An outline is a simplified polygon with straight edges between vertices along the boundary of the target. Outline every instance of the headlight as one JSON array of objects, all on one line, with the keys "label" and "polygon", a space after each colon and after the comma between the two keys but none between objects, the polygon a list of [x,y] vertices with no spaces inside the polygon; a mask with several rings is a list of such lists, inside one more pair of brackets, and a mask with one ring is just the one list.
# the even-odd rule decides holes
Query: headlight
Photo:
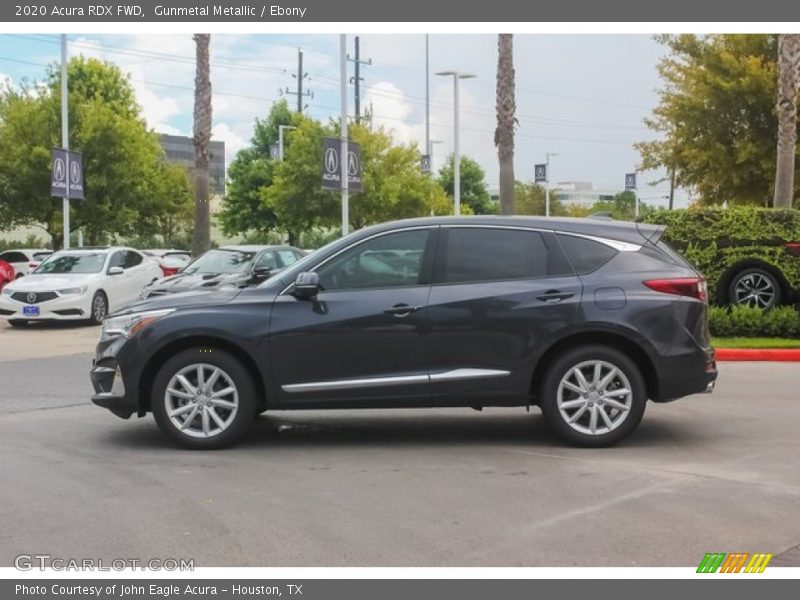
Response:
[{"label": "headlight", "polygon": [[82,286],[80,287],[75,287],[62,289],[57,291],[58,294],[61,295],[84,294],[87,290],[87,286]]},{"label": "headlight", "polygon": [[149,326],[159,319],[175,311],[175,309],[158,310],[132,313],[108,318],[105,319],[102,326],[101,335],[105,337],[121,336],[122,337],[130,337]]},{"label": "headlight", "polygon": [[2,295],[4,295],[9,296],[13,294],[13,290],[7,284],[2,290]]}]

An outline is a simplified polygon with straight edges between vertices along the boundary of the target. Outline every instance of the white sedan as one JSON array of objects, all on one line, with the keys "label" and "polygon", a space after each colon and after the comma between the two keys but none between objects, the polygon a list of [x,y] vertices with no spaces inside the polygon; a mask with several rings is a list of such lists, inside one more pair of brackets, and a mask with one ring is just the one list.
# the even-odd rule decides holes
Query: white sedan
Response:
[{"label": "white sedan", "polygon": [[46,259],[28,276],[7,284],[0,294],[0,315],[6,318],[12,326],[25,325],[28,321],[41,320],[55,320],[86,319],[95,324],[102,322],[106,315],[137,300],[143,288],[162,276],[160,267],[156,261],[131,248],[111,247],[112,248],[67,250],[57,252]]}]

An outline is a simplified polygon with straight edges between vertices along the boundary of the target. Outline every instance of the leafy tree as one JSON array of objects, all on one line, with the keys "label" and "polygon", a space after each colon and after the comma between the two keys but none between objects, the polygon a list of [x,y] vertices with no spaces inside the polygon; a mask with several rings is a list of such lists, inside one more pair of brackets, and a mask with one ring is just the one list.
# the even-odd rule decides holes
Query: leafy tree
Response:
[{"label": "leafy tree", "polygon": [[[277,143],[280,125],[291,125],[295,122],[294,115],[289,109],[285,99],[273,104],[267,119],[256,119],[250,146],[240,150],[228,168],[228,182],[222,210],[218,217],[225,235],[246,234],[251,232],[255,235],[265,236],[277,226],[277,215],[263,200],[262,188],[272,185],[277,161],[272,159],[270,153],[270,145]],[[292,137],[290,129],[284,133],[284,145],[286,150],[290,146]]]},{"label": "leafy tree", "polygon": [[[387,220],[452,212],[451,203],[442,188],[419,170],[419,153],[413,146],[393,145],[390,137],[383,129],[373,132],[363,126],[353,125],[349,130],[350,138],[361,145],[362,177],[363,191],[350,194],[350,225],[355,229]],[[292,143],[285,151],[285,160],[276,166],[272,185],[262,188],[263,205],[276,215],[278,229],[286,233],[291,244],[297,244],[301,233],[317,228],[330,228],[340,225],[341,206],[339,193],[321,190],[321,169],[323,137],[338,137],[339,132],[337,124],[323,125],[317,121],[297,115],[297,128],[292,133]]]},{"label": "leafy tree", "polygon": [[777,38],[773,35],[703,35],[683,34],[660,36],[656,38],[669,49],[669,54],[661,60],[658,69],[663,81],[659,104],[646,122],[662,139],[636,144],[642,156],[642,168],[675,170],[677,185],[695,189],[702,204],[739,203],[769,205],[772,200],[776,161],[775,157],[777,122],[774,106],[777,95]]},{"label": "leafy tree", "polygon": [[[87,244],[105,243],[110,237],[154,234],[160,230],[159,220],[167,211],[179,216],[176,205],[186,200],[189,188],[187,182],[167,167],[156,135],[147,129],[128,79],[112,64],[82,57],[72,58],[68,66],[70,146],[83,154],[86,200],[71,201],[71,223],[74,229],[83,228]],[[45,86],[24,85],[19,89],[7,87],[0,92],[0,142],[5,149],[0,155],[0,227],[9,228],[19,225],[38,225],[48,232],[56,248],[63,244],[61,200],[50,196],[50,150],[60,145],[60,74],[57,68],[49,68]]]},{"label": "leafy tree", "polygon": [[[484,171],[476,161],[467,156],[461,155],[460,160],[460,195],[462,207],[469,206],[473,214],[493,214],[497,212],[497,206],[493,203],[486,187]],[[452,199],[454,192],[454,159],[452,153],[447,162],[439,171],[438,180],[439,184]]]},{"label": "leafy tree", "polygon": [[[517,181],[515,187],[515,206],[516,214],[527,215],[545,215],[546,211],[546,193],[544,187],[536,183],[527,184]],[[557,192],[550,190],[550,214],[553,216],[565,216],[568,212],[558,198]]]},{"label": "leafy tree", "polygon": [[[610,213],[611,218],[618,220],[634,220],[636,211],[635,205],[636,199],[635,193],[631,191],[624,191],[616,194],[612,200],[602,200],[593,204],[589,210],[588,214],[598,213],[599,212]],[[639,216],[643,217],[648,214],[654,212],[655,208],[640,201],[639,204]]]},{"label": "leafy tree", "polygon": [[275,215],[277,229],[286,233],[290,244],[297,245],[300,233],[318,226],[332,226],[336,221],[339,210],[338,199],[332,194],[321,189],[321,152],[324,136],[333,134],[331,129],[314,120],[298,114],[296,122],[296,129],[292,131],[292,144],[285,149],[284,160],[274,168],[272,184],[261,188],[263,208]]},{"label": "leafy tree", "polygon": [[350,221],[354,229],[389,220],[431,215],[432,214],[452,214],[451,203],[443,189],[419,168],[420,155],[416,147],[409,145],[393,145],[391,136],[382,129],[373,132],[361,125],[354,125],[349,130],[350,138],[361,145],[363,171],[362,182],[363,191],[352,196],[350,204]]}]

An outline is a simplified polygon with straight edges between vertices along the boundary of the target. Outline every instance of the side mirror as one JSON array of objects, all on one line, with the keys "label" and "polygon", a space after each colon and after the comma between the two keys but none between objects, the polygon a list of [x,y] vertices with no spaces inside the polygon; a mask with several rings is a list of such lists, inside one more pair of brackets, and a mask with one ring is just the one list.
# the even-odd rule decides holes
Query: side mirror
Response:
[{"label": "side mirror", "polygon": [[261,281],[265,280],[271,276],[273,272],[273,269],[266,267],[258,267],[253,270],[251,276],[251,281]]},{"label": "side mirror", "polygon": [[308,299],[317,296],[321,288],[318,274],[314,272],[300,272],[297,276],[293,293],[294,296],[300,299]]},{"label": "side mirror", "polygon": [[108,269],[107,274],[110,275],[121,275],[124,273],[124,269],[122,267],[118,266],[113,266]]}]

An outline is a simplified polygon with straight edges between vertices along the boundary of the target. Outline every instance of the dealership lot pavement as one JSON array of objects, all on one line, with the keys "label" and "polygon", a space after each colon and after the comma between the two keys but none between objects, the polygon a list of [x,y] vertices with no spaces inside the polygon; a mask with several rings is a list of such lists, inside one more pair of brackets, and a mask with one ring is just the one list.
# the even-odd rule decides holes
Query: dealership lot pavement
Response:
[{"label": "dealership lot pavement", "polygon": [[[2,324],[0,336],[0,565],[8,566],[19,553],[45,553],[64,558],[194,558],[198,566],[256,565],[261,566],[664,565],[693,566],[709,551],[773,552],[775,563],[800,566],[800,436],[796,433],[800,415],[800,372],[795,364],[759,363],[724,364],[715,394],[688,398],[668,406],[650,404],[640,429],[622,446],[597,451],[566,448],[548,433],[538,410],[484,410],[284,412],[261,416],[243,445],[221,452],[186,452],[167,445],[150,418],[123,421],[88,404],[88,371],[96,329],[59,327],[28,332],[8,331]],[[48,349],[46,359],[8,350],[8,342]]]}]

